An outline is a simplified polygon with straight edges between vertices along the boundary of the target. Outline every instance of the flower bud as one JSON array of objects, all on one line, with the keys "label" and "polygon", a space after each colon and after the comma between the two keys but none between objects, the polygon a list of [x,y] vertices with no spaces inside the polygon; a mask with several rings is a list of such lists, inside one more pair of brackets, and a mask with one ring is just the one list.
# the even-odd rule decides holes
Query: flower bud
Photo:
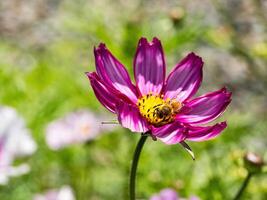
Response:
[{"label": "flower bud", "polygon": [[264,165],[265,164],[263,159],[260,155],[250,152],[249,152],[245,154],[243,160],[244,158],[244,164],[247,170],[251,173],[257,173],[261,172],[262,168]]},{"label": "flower bud", "polygon": [[180,7],[176,8],[172,8],[174,9],[170,10],[169,15],[169,17],[172,21],[174,25],[175,26],[179,25],[181,23],[185,16],[185,11]]}]

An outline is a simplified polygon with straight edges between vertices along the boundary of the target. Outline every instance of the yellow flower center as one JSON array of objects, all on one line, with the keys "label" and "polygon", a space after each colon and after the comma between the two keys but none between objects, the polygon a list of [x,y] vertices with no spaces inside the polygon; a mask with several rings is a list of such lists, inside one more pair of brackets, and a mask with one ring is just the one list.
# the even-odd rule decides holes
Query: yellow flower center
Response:
[{"label": "yellow flower center", "polygon": [[154,125],[156,126],[160,126],[174,121],[175,116],[180,110],[182,106],[182,104],[174,99],[169,99],[169,98],[165,100],[163,99],[163,95],[153,95],[150,93],[138,99],[137,105],[139,109],[141,114],[149,123]]}]

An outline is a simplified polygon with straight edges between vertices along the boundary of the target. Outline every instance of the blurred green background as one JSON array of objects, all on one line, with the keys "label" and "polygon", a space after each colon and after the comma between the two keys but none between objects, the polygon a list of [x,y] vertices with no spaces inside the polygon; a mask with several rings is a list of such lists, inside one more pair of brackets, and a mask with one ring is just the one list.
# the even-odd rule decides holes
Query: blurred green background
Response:
[{"label": "blurred green background", "polygon": [[[100,113],[108,113],[95,98],[84,72],[95,70],[94,64],[93,49],[100,42],[104,42],[117,58],[132,72],[132,63],[138,40],[141,36],[148,37],[150,41],[154,35],[162,41],[169,71],[185,54],[194,51],[204,59],[204,80],[199,94],[227,86],[233,93],[233,101],[221,120],[227,119],[229,127],[216,140],[199,143],[189,142],[196,155],[196,161],[192,161],[188,154],[178,145],[167,146],[160,142],[148,141],[144,148],[139,165],[137,188],[138,199],[145,199],[164,188],[169,187],[176,189],[180,195],[186,197],[194,194],[205,200],[227,200],[234,196],[246,174],[241,159],[244,152],[253,151],[260,154],[267,159],[266,149],[267,145],[266,135],[267,122],[267,16],[267,0],[225,0],[182,1],[168,0],[155,1],[111,0],[1,0],[0,8],[0,104],[15,107],[25,120],[39,146],[37,152],[26,160],[31,165],[31,172],[21,177],[12,178],[7,186],[0,186],[0,200],[30,200],[35,193],[41,193],[51,188],[58,188],[63,185],[70,185],[73,189],[77,200],[124,200],[128,199],[128,177],[132,154],[139,136],[121,128],[110,134],[106,134],[89,144],[73,145],[58,151],[50,151],[45,142],[44,135],[47,124],[53,120],[77,109],[88,108]],[[267,173],[253,177],[243,199],[267,200]]]}]

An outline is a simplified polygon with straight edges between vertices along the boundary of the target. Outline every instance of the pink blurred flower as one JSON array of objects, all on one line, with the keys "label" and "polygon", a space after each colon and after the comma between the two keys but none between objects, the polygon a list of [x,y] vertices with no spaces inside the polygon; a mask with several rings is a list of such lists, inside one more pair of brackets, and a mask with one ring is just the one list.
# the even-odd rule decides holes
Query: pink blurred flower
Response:
[{"label": "pink blurred flower", "polygon": [[165,189],[163,190],[158,194],[153,195],[150,199],[151,200],[179,200],[178,194],[176,193],[177,192],[171,189]]},{"label": "pink blurred flower", "polygon": [[211,139],[215,137],[223,131],[226,127],[226,122],[222,122],[211,126],[200,126],[200,124],[206,124],[214,120],[224,112],[231,100],[231,93],[224,88],[192,99],[200,87],[202,80],[202,72],[203,62],[201,58],[193,53],[188,54],[184,59],[175,66],[167,78],[165,77],[166,71],[165,61],[161,42],[155,37],[152,42],[148,42],[146,38],[141,38],[138,45],[134,61],[134,74],[136,85],[133,84],[127,71],[124,66],[120,63],[102,43],[94,50],[96,67],[97,72],[87,73],[96,96],[101,103],[110,111],[116,114],[119,122],[123,127],[128,128],[134,132],[146,132],[168,144],[174,144],[182,142],[185,140],[200,141]]},{"label": "pink blurred flower", "polygon": [[32,154],[37,150],[37,146],[34,140],[33,140],[29,131],[25,126],[25,122],[17,113],[13,108],[0,106],[0,117],[1,121],[0,126],[0,184],[7,184],[10,176],[18,176],[29,172],[30,168],[27,164],[22,164],[18,166],[12,166],[14,160],[18,157],[27,156]]},{"label": "pink blurred flower", "polygon": [[54,150],[57,150],[71,144],[82,143],[93,139],[100,135],[102,132],[109,131],[106,129],[102,129],[101,119],[93,113],[87,110],[83,110],[71,113],[62,118],[56,120],[52,122],[47,126],[46,133],[46,141],[49,147]]},{"label": "pink blurred flower", "polygon": [[[151,197],[150,200],[186,200],[185,198],[183,198],[179,197],[179,196],[175,190],[167,188],[167,189],[162,190],[159,194],[156,194]],[[200,200],[199,198],[195,196],[191,196],[191,197],[187,199],[187,200]]]},{"label": "pink blurred flower", "polygon": [[47,191],[45,194],[36,194],[33,199],[34,200],[75,200],[75,198],[72,189],[68,186],[64,186],[59,189],[60,190],[55,190],[55,189]]}]

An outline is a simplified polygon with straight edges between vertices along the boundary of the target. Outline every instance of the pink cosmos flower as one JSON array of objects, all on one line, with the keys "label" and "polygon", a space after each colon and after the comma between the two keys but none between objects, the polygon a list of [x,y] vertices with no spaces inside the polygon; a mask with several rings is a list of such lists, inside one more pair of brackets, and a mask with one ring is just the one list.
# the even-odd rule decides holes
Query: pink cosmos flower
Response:
[{"label": "pink cosmos flower", "polygon": [[109,129],[102,129],[101,122],[101,118],[89,110],[80,110],[73,112],[69,113],[65,116],[63,118],[57,119],[49,123],[46,129],[46,141],[49,147],[53,150],[58,150],[65,147],[69,145],[75,144],[84,143],[90,140],[92,140],[104,133],[108,131],[112,131],[111,126],[105,127]]},{"label": "pink cosmos flower", "polygon": [[[180,198],[176,191],[172,189],[166,188],[168,189],[165,189],[161,190],[159,194],[156,194],[151,197],[150,196],[150,200],[187,200],[184,198]],[[191,197],[187,199],[190,200],[199,200],[199,198],[195,196],[191,196]]]},{"label": "pink cosmos flower", "polygon": [[203,62],[201,58],[193,53],[188,54],[184,59],[177,64],[166,79],[166,69],[163,51],[160,41],[155,37],[152,42],[148,42],[146,38],[140,38],[134,60],[134,68],[135,86],[131,81],[129,74],[125,68],[111,53],[102,42],[95,50],[94,48],[96,68],[96,72],[87,73],[97,99],[110,111],[117,114],[119,123],[124,127],[129,129],[134,132],[150,133],[152,137],[157,138],[167,144],[174,144],[182,142],[185,140],[200,141],[211,139],[221,133],[227,126],[226,122],[222,122],[211,126],[199,126],[202,124],[206,124],[214,120],[222,114],[231,100],[231,93],[225,88],[192,99],[200,87],[202,80],[202,72]]}]

